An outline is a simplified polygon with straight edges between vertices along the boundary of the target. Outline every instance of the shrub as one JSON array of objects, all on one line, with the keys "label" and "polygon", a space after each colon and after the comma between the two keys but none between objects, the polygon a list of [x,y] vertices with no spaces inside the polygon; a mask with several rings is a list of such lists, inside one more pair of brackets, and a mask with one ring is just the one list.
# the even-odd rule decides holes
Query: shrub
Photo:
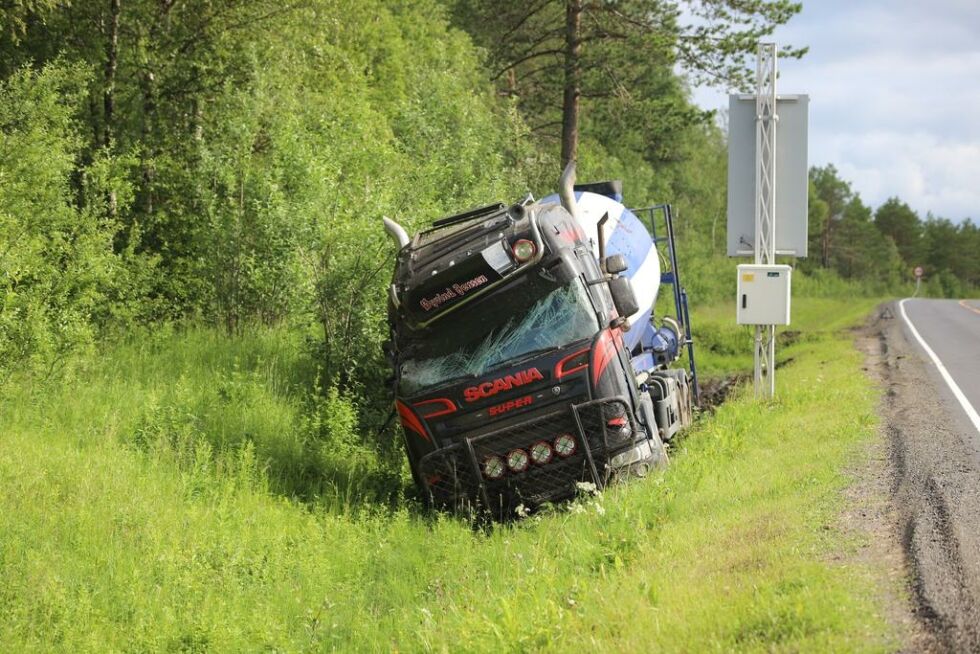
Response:
[{"label": "shrub", "polygon": [[49,376],[63,365],[71,352],[91,346],[95,330],[93,314],[105,297],[116,262],[111,245],[114,227],[97,205],[81,208],[76,204],[71,181],[80,145],[71,109],[82,100],[85,76],[81,68],[55,64],[38,71],[23,69],[0,83],[0,272],[0,381],[18,367]]}]

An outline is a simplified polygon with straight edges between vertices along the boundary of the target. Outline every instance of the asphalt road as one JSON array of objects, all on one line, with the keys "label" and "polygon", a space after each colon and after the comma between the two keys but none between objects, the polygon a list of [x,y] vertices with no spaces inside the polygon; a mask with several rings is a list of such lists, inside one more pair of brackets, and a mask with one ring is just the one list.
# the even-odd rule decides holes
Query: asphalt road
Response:
[{"label": "asphalt road", "polygon": [[876,347],[868,347],[874,371],[886,389],[881,409],[888,438],[888,481],[890,499],[896,522],[894,532],[904,553],[915,617],[926,634],[926,640],[906,644],[907,651],[980,652],[980,419],[975,412],[980,405],[980,301],[928,300],[911,299],[883,306],[870,328]]},{"label": "asphalt road", "polygon": [[912,333],[910,340],[920,346],[919,351],[927,356],[934,379],[947,399],[954,398],[962,411],[952,408],[953,415],[960,420],[966,433],[980,439],[980,420],[976,416],[980,408],[980,300],[937,300],[909,299],[904,302],[905,316],[947,372],[953,383],[943,376],[938,365]]}]

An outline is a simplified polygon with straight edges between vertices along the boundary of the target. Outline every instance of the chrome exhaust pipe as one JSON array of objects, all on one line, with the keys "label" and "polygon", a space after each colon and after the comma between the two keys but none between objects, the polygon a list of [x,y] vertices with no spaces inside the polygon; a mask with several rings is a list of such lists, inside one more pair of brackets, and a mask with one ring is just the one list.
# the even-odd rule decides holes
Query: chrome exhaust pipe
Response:
[{"label": "chrome exhaust pipe", "polygon": [[400,249],[409,244],[410,239],[406,231],[401,225],[385,216],[383,216],[383,221],[385,230],[397,244]]},{"label": "chrome exhaust pipe", "polygon": [[578,221],[578,217],[577,206],[574,193],[574,186],[576,178],[576,166],[574,161],[569,161],[562,174],[559,181],[559,196],[563,207]]}]

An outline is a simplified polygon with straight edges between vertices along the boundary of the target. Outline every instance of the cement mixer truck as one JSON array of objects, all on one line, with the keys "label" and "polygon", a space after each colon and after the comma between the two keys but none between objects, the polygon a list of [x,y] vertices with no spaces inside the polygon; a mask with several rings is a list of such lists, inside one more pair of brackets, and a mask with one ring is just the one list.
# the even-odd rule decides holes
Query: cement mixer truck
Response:
[{"label": "cement mixer truck", "polygon": [[[385,217],[385,228],[399,247],[389,298],[390,339],[384,347],[394,372],[395,409],[404,431],[406,450],[415,484],[434,508],[483,513],[500,519],[575,495],[584,483],[600,489],[615,479],[645,474],[668,463],[665,443],[689,423],[698,384],[685,294],[678,275],[672,218],[667,204],[634,213],[622,204],[621,185],[615,182],[574,186],[574,163],[561,177],[559,193],[534,202],[532,197],[510,205],[494,204],[441,219],[411,238],[399,224]],[[658,318],[654,312],[661,283],[673,286],[674,317]],[[689,368],[670,367],[687,347]],[[657,234],[658,216],[667,233]]]}]

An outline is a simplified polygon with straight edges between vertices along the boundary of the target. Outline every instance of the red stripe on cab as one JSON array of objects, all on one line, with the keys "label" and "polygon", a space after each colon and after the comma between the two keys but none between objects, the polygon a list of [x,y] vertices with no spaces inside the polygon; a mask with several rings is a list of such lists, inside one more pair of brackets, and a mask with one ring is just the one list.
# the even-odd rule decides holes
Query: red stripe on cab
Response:
[{"label": "red stripe on cab", "polygon": [[[556,365],[554,371],[554,378],[559,379],[565,376],[578,372],[588,367],[588,354],[591,348],[584,348],[584,349],[574,352],[563,358]],[[581,358],[581,361],[576,361],[576,358]]]},{"label": "red stripe on cab", "polygon": [[597,385],[599,380],[609,363],[616,356],[618,348],[622,341],[622,337],[618,330],[611,330],[607,329],[602,332],[597,340],[593,354],[593,358],[592,377],[593,385]]},{"label": "red stripe on cab", "polygon": [[415,403],[414,407],[422,418],[427,419],[438,417],[452,413],[457,410],[456,404],[451,400],[447,398],[437,398]]},{"label": "red stripe on cab", "polygon": [[399,400],[395,400],[395,404],[400,418],[400,421],[404,428],[415,432],[426,441],[431,441],[425,429],[417,417],[408,406]]}]

